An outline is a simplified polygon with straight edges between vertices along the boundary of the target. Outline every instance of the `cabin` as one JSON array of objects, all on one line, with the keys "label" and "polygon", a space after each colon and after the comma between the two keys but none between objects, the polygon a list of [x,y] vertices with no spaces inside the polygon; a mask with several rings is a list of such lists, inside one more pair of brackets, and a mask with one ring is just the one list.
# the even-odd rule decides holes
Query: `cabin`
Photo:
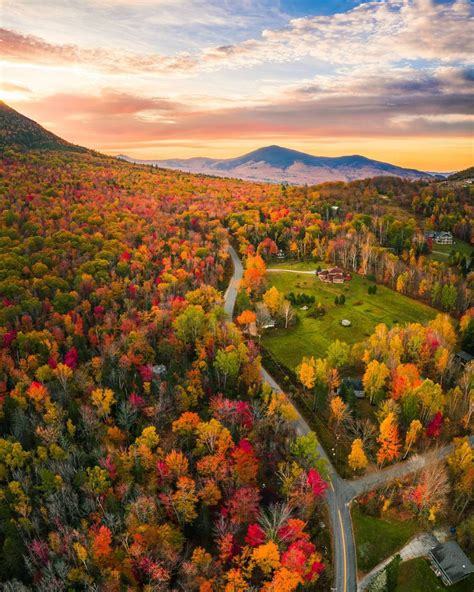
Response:
[{"label": "cabin", "polygon": [[459,582],[467,577],[474,572],[474,566],[470,560],[455,540],[448,540],[448,541],[435,547],[429,551],[428,557],[433,571],[443,582],[446,586],[450,586]]}]

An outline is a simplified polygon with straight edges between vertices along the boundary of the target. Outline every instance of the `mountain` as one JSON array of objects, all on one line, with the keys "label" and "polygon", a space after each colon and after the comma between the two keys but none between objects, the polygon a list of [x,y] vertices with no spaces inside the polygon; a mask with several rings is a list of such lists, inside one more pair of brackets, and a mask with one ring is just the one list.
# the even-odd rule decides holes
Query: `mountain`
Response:
[{"label": "mountain", "polygon": [[0,151],[13,146],[23,150],[30,150],[39,149],[82,152],[89,152],[87,149],[70,143],[43,128],[41,125],[19,113],[2,101],[0,101]]},{"label": "mountain", "polygon": [[181,160],[177,159],[169,160],[138,160],[122,155],[117,157],[134,163],[154,165],[165,168],[177,169],[188,172],[240,178],[246,180],[268,182],[287,182],[293,184],[313,184],[328,181],[346,181],[377,176],[395,176],[411,179],[431,177],[430,173],[400,167],[387,163],[374,160],[358,155],[335,157],[320,157],[274,145],[250,152],[240,157],[228,159],[194,158]]}]

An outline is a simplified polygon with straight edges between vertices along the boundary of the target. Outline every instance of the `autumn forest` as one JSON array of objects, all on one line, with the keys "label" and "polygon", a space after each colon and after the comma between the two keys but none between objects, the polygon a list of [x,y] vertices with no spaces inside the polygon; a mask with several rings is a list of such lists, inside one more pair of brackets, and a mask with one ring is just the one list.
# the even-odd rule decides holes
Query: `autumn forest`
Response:
[{"label": "autumn forest", "polygon": [[[474,457],[469,438],[472,434],[474,401],[474,333],[472,232],[473,212],[471,187],[461,180],[404,180],[391,177],[303,186],[256,183],[185,173],[132,164],[87,151],[74,153],[65,146],[42,150],[4,144],[0,164],[0,572],[4,590],[205,591],[330,591],[337,557],[326,499],[333,487],[327,454],[344,479],[360,479],[435,450],[420,470],[361,495],[358,504],[368,516],[410,521],[422,530],[449,524],[467,553],[474,552],[473,525]],[[270,358],[264,336],[277,329],[284,349],[285,331],[296,331],[303,315],[323,317],[328,303],[272,287],[269,270],[278,264],[297,271],[340,267],[350,277],[367,281],[371,291],[384,288],[430,308],[431,321],[379,323],[371,334],[355,334],[350,343],[335,338],[324,355],[302,356],[295,369],[285,365],[285,357]],[[229,248],[233,247],[245,267],[237,295],[234,321],[224,310],[227,289],[235,271]],[[464,248],[439,255],[430,232],[449,232]],[[336,305],[350,319],[350,281]],[[363,403],[356,398],[350,378],[358,377],[366,394]],[[285,389],[283,393],[262,378],[262,364]],[[299,429],[302,415],[312,428],[307,434]]]}]

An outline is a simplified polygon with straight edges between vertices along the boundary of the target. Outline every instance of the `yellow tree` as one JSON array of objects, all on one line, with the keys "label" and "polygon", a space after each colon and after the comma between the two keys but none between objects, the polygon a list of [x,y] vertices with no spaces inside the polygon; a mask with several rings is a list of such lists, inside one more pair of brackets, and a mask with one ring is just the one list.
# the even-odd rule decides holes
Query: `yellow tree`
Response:
[{"label": "yellow tree", "polygon": [[462,438],[455,438],[453,441],[454,445],[454,449],[451,455],[449,456],[447,461],[448,465],[455,476],[468,471],[474,466],[474,451],[470,445],[468,437],[464,437]]},{"label": "yellow tree", "polygon": [[395,414],[391,411],[380,425],[380,433],[377,440],[380,445],[380,447],[377,453],[377,459],[379,464],[382,465],[386,462],[391,462],[399,457],[400,453],[400,445],[398,428]]},{"label": "yellow tree", "polygon": [[363,378],[363,382],[364,388],[370,398],[371,403],[383,397],[383,390],[386,384],[386,381],[390,374],[388,367],[382,362],[376,360],[372,360],[367,365]]},{"label": "yellow tree", "polygon": [[316,380],[316,366],[315,362],[314,357],[304,357],[300,365],[296,369],[298,378],[305,388],[309,390],[313,388],[315,384]]},{"label": "yellow tree", "polygon": [[243,279],[243,287],[246,288],[249,293],[251,292],[258,293],[262,291],[265,283],[266,268],[265,263],[261,257],[258,255],[256,256],[248,256],[246,264],[246,268]]},{"label": "yellow tree", "polygon": [[358,438],[353,440],[350,453],[348,457],[348,461],[349,465],[354,471],[361,470],[365,469],[368,464],[368,460],[363,448],[363,444],[361,439]]},{"label": "yellow tree", "polygon": [[423,426],[419,420],[414,419],[410,424],[406,434],[405,441],[405,453],[403,458],[406,458],[411,448],[418,438],[421,432]]},{"label": "yellow tree", "polygon": [[344,402],[340,396],[336,396],[331,399],[330,404],[331,418],[335,425],[335,430],[337,433],[339,426],[349,417],[349,412],[347,406]]},{"label": "yellow tree", "polygon": [[284,296],[279,292],[277,288],[273,286],[263,294],[263,301],[269,310],[272,315],[276,315],[279,311],[282,306],[284,300]]},{"label": "yellow tree", "polygon": [[115,397],[113,391],[108,388],[103,389],[99,388],[93,390],[91,394],[91,401],[93,405],[97,408],[98,415],[101,416],[106,417],[110,414],[111,408],[115,401]]}]

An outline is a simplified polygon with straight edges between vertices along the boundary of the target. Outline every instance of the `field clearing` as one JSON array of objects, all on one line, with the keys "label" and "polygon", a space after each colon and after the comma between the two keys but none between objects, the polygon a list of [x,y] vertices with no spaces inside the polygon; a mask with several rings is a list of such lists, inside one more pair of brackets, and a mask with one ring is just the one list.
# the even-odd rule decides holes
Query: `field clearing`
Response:
[{"label": "field clearing", "polygon": [[456,240],[454,244],[441,244],[433,243],[432,252],[430,255],[430,258],[436,261],[445,262],[449,260],[449,254],[453,251],[459,252],[467,256],[473,256],[474,252],[474,247],[463,241]]},{"label": "field clearing", "polygon": [[[353,275],[352,280],[344,284],[323,283],[314,275],[280,272],[267,273],[269,286],[274,286],[287,296],[290,292],[312,295],[322,304],[326,311],[324,316],[317,318],[310,317],[307,312],[296,307],[299,321],[296,326],[288,330],[280,329],[271,330],[262,339],[264,346],[283,364],[293,370],[300,362],[302,357],[312,355],[316,357],[324,357],[328,347],[336,338],[351,344],[362,341],[368,337],[379,323],[384,323],[390,327],[397,323],[416,322],[426,323],[435,317],[439,312],[427,305],[407,297],[378,284],[376,295],[369,295],[367,291],[372,282],[358,275]],[[283,268],[301,271],[313,270],[317,267],[314,263],[303,263],[281,262],[271,268]],[[335,297],[342,294],[347,298],[345,304],[339,305],[334,304]],[[343,318],[351,321],[351,327],[343,327],[340,323]]]},{"label": "field clearing", "polygon": [[364,514],[356,504],[352,510],[352,515],[357,554],[357,563],[358,569],[362,572],[367,572],[399,550],[415,535],[420,528],[414,519],[401,521],[389,518],[385,519],[371,516]]}]

